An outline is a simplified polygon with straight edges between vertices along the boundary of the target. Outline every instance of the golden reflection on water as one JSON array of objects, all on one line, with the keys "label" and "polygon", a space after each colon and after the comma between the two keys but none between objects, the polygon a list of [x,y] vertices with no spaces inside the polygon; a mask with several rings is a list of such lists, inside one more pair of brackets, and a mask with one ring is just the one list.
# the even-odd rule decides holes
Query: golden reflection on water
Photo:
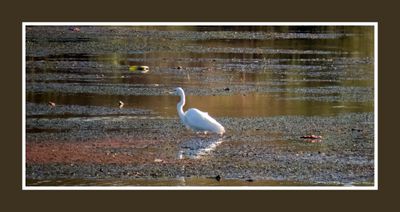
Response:
[{"label": "golden reflection on water", "polygon": [[[335,115],[345,112],[373,112],[373,102],[347,102],[337,103],[317,101],[289,100],[282,99],[278,96],[265,94],[252,94],[244,96],[240,94],[239,95],[223,96],[187,96],[184,110],[191,108],[197,108],[208,113],[213,116],[220,117],[242,117],[249,116],[253,117],[260,116],[293,115],[323,115],[321,116]],[[176,105],[179,100],[179,96],[113,96],[91,95],[64,95],[57,93],[37,94],[29,93],[26,100],[30,102],[45,103],[42,99],[52,99],[59,104],[71,104],[91,106],[102,106],[117,107],[117,102],[122,99],[124,103],[124,108],[133,108],[148,109],[162,116],[173,117],[177,116]]]}]

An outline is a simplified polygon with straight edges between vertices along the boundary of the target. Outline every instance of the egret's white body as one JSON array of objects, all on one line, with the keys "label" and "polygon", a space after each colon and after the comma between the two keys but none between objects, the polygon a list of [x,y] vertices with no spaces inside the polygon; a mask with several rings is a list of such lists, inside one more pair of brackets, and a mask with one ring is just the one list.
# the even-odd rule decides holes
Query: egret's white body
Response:
[{"label": "egret's white body", "polygon": [[185,103],[185,94],[182,88],[178,87],[179,88],[175,88],[174,93],[180,96],[180,100],[178,104],[177,103],[177,108],[178,114],[182,122],[186,127],[191,129],[195,131],[210,132],[221,134],[225,133],[225,128],[207,113],[199,110],[195,108],[190,109],[185,112],[183,111],[183,107]]}]

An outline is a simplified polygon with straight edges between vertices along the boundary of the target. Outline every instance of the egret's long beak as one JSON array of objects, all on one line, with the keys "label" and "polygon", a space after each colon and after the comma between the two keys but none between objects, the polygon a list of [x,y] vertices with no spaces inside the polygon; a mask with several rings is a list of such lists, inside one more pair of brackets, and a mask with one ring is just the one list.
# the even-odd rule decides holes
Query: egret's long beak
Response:
[{"label": "egret's long beak", "polygon": [[171,95],[175,93],[176,92],[171,91],[167,91],[163,93],[170,94]]}]

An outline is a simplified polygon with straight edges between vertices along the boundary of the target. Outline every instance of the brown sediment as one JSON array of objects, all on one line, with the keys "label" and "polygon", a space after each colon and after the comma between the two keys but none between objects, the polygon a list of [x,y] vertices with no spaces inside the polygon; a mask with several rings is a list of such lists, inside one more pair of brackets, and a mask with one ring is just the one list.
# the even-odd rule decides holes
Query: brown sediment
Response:
[{"label": "brown sediment", "polygon": [[152,150],[151,146],[156,144],[156,141],[140,140],[131,141],[111,139],[107,139],[103,140],[100,140],[84,142],[51,142],[51,141],[35,143],[26,143],[26,160],[28,164],[65,163],[91,163],[114,164],[129,164],[154,162],[155,158],[161,158],[164,164],[172,159],[167,157],[164,158]]}]

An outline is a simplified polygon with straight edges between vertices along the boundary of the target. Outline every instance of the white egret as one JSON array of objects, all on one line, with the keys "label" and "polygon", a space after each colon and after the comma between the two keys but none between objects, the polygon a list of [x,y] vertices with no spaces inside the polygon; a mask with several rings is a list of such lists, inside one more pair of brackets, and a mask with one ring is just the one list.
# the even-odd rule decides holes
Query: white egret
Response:
[{"label": "white egret", "polygon": [[223,135],[222,134],[226,132],[225,131],[224,127],[213,118],[207,113],[199,110],[195,108],[190,109],[185,112],[183,111],[183,107],[185,104],[185,95],[184,90],[180,87],[176,87],[172,93],[180,96],[180,100],[177,105],[177,108],[178,114],[182,122],[186,127],[191,129],[195,131],[206,132],[204,133],[211,132]]}]

